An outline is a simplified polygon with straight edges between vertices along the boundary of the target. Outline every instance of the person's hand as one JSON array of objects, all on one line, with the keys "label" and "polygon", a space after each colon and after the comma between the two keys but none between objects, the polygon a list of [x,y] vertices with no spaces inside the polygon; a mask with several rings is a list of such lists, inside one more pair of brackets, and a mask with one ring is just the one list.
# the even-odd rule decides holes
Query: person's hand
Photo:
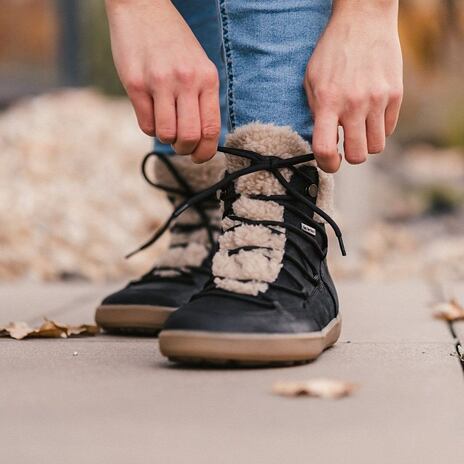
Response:
[{"label": "person's hand", "polygon": [[201,162],[210,159],[216,152],[220,131],[219,83],[217,69],[207,56],[183,18],[168,0],[106,0],[114,62],[121,80],[134,107],[139,126],[148,135],[155,136],[162,142],[172,144],[177,154],[191,154],[194,161]]},{"label": "person's hand", "polygon": [[397,122],[402,99],[402,58],[397,29],[398,0],[335,0],[332,16],[307,66],[304,85],[314,118],[314,126],[312,148],[320,167],[327,172],[336,172],[340,166],[341,158],[337,151],[338,125],[343,126],[345,159],[352,164],[359,164],[366,160],[368,153],[379,153],[385,148],[385,138],[393,133]]}]

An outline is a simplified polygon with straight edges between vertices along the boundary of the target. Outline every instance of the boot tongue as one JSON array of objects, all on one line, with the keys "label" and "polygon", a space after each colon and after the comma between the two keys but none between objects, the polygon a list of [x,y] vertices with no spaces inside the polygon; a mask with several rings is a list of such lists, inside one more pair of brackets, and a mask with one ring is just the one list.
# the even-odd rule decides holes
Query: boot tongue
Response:
[{"label": "boot tongue", "polygon": [[[157,183],[170,189],[175,189],[178,193],[168,193],[169,198],[176,207],[183,201],[196,193],[209,187],[218,181],[224,170],[224,154],[217,153],[214,158],[207,162],[202,164],[193,163],[190,156],[181,156],[175,155],[169,156],[167,162],[159,157],[155,158],[155,177]],[[211,241],[205,221],[198,211],[192,208],[183,214],[173,222],[170,228],[170,246],[157,260],[156,265],[162,267],[180,268],[200,266],[209,255],[211,248]],[[221,218],[219,202],[213,198],[199,205],[210,226],[218,229]]]},{"label": "boot tongue", "polygon": [[[310,152],[310,145],[289,127],[286,126],[282,127],[270,124],[250,123],[237,129],[227,137],[226,144],[229,147],[242,149],[256,152],[264,156],[273,156],[285,159]],[[248,165],[248,160],[231,155],[226,155],[226,168],[228,172],[233,172]]]},{"label": "boot tongue", "polygon": [[[282,267],[286,241],[286,232],[284,227],[266,225],[266,221],[282,223],[284,219],[285,208],[276,201],[264,198],[276,195],[286,195],[286,189],[272,172],[264,169],[250,174],[241,176],[234,181],[234,195],[227,191],[229,200],[226,209],[227,215],[222,222],[224,233],[219,239],[219,250],[215,255],[213,261],[213,273],[216,286],[232,292],[256,295],[267,290],[269,283],[275,282]],[[300,136],[287,127],[281,127],[253,123],[238,129],[228,136],[226,146],[252,151],[263,156],[273,156],[285,159],[310,152],[310,147]],[[230,174],[249,165],[249,160],[242,157],[226,154],[226,169]],[[289,183],[293,173],[288,167],[278,171]]]}]

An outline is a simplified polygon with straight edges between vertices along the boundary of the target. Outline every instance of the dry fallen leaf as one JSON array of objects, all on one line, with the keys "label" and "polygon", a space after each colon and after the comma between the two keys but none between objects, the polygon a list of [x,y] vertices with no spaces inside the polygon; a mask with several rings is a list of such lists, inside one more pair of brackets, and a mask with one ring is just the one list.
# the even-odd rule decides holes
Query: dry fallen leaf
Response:
[{"label": "dry fallen leaf", "polygon": [[464,320],[464,307],[459,304],[457,300],[453,298],[446,302],[435,305],[434,310],[435,308],[434,316],[439,319],[442,319],[448,321]]},{"label": "dry fallen leaf", "polygon": [[11,338],[20,339],[24,338],[30,334],[34,330],[25,323],[23,322],[13,322],[7,326],[0,328],[0,336],[4,337],[5,336],[10,336]]},{"label": "dry fallen leaf", "polygon": [[78,336],[87,335],[92,336],[99,333],[99,327],[94,325],[89,325],[85,324],[77,326],[73,326],[57,323],[46,318],[43,323],[37,328],[30,327],[27,323],[21,322],[13,322],[4,327],[0,327],[0,337],[10,337],[18,340],[26,338],[66,338],[74,336]]},{"label": "dry fallen leaf", "polygon": [[351,395],[357,387],[355,384],[343,381],[320,378],[304,381],[287,381],[277,382],[273,387],[273,393],[278,395],[290,397],[306,396],[317,397],[327,399],[335,399]]},{"label": "dry fallen leaf", "polygon": [[66,333],[66,337],[76,336],[83,335],[95,335],[99,333],[99,327],[95,325],[84,324],[76,326],[59,324],[52,321],[48,321],[55,325],[58,329],[65,333]]}]

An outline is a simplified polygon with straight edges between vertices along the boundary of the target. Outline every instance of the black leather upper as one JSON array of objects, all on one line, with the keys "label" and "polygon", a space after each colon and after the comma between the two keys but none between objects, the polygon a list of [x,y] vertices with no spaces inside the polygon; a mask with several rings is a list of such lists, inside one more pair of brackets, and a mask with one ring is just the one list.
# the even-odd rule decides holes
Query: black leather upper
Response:
[{"label": "black leather upper", "polygon": [[[109,295],[102,301],[102,305],[138,305],[161,306],[176,308],[186,303],[190,300],[191,296],[201,290],[208,279],[208,275],[191,270],[191,278],[184,279],[173,277],[160,277],[150,281],[144,280],[132,282],[122,289],[114,293]],[[204,262],[204,268],[210,268],[210,261],[209,259]]]},{"label": "black leather upper", "polygon": [[[324,226],[313,219],[313,210],[302,202],[289,197],[288,201],[281,202],[284,206],[284,222],[302,231],[302,222],[316,230],[315,240],[320,250],[310,240],[304,239],[305,235],[286,229],[287,238],[283,263],[283,267],[298,279],[298,284],[285,270],[281,270],[276,281],[270,285],[267,291],[256,296],[242,295],[217,288],[211,283],[178,310],[169,317],[165,325],[165,330],[185,330],[239,333],[265,333],[269,334],[282,333],[305,333],[319,331],[328,325],[338,314],[338,301],[335,287],[326,265],[327,239]],[[314,203],[317,198],[309,196],[308,187],[312,184],[319,185],[318,173],[316,167],[302,166],[297,169],[305,173],[309,180],[293,174],[290,184],[293,188]],[[232,184],[223,193],[225,215],[233,214],[231,205],[237,197]],[[295,290],[295,294],[280,289],[281,286]],[[291,258],[298,261],[305,271],[293,263]],[[308,257],[309,264],[302,258],[301,253]],[[307,216],[304,220],[295,210]],[[307,274],[317,278],[311,280]],[[302,285],[305,296],[301,296]]]}]

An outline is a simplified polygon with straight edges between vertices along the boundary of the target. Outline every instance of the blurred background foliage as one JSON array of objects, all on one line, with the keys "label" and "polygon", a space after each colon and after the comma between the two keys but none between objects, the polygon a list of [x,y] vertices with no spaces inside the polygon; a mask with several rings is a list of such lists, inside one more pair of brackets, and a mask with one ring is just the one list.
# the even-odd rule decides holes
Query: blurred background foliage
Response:
[{"label": "blurred background foliage", "polygon": [[400,22],[400,31],[404,53],[405,69],[405,98],[399,135],[406,142],[421,140],[440,146],[464,146],[464,88],[462,84],[464,72],[464,2],[460,0],[403,0],[399,3],[401,7]]},{"label": "blurred background foliage", "polygon": [[81,21],[83,29],[87,31],[83,38],[83,57],[84,65],[87,71],[87,81],[92,84],[100,88],[107,93],[113,95],[120,95],[125,94],[116,73],[114,67],[111,54],[111,46],[109,37],[107,20],[103,1],[93,2],[87,1],[83,7]]}]

